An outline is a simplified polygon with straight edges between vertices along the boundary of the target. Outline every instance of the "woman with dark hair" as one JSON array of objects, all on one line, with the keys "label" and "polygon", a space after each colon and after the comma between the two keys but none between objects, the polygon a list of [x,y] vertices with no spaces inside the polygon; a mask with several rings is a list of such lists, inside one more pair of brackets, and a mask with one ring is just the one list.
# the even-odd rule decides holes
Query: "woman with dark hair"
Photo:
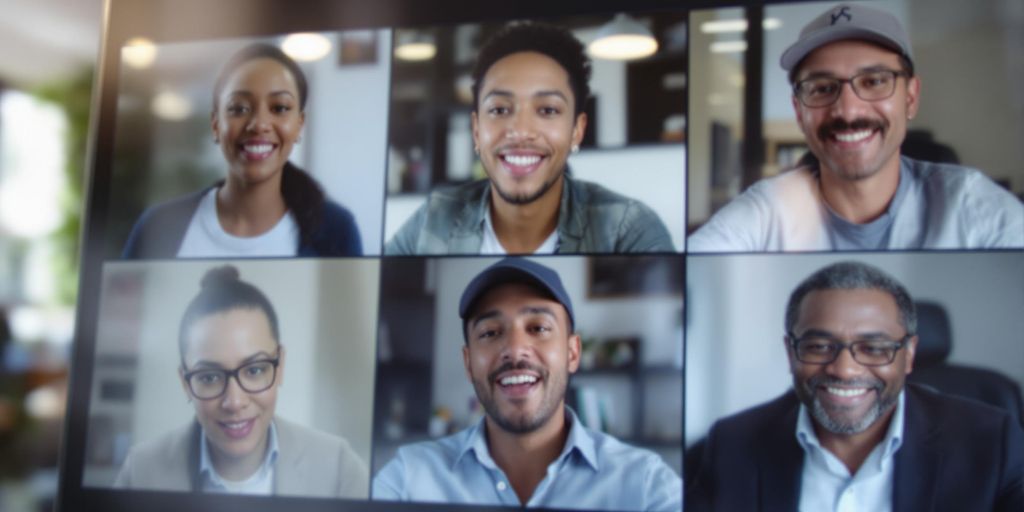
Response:
[{"label": "woman with dark hair", "polygon": [[178,340],[180,355],[179,377],[186,396],[195,409],[195,421],[159,438],[133,446],[120,471],[114,487],[140,489],[360,498],[368,496],[368,469],[344,439],[275,417],[277,392],[283,380],[286,354],[281,342],[277,316],[268,298],[256,286],[240,280],[236,267],[224,266],[209,270],[202,280],[201,292],[189,303],[181,321]]},{"label": "woman with dark hair", "polygon": [[304,123],[308,86],[302,69],[276,46],[255,44],[243,48],[226,63],[216,80],[211,117],[213,141],[219,145],[228,166],[226,178],[210,188],[175,199],[147,210],[135,224],[123,250],[123,256],[128,259],[186,257],[288,256],[349,256],[362,254],[361,239],[352,214],[341,206],[327,199],[319,185],[306,173],[288,160],[294,145],[299,143]]}]

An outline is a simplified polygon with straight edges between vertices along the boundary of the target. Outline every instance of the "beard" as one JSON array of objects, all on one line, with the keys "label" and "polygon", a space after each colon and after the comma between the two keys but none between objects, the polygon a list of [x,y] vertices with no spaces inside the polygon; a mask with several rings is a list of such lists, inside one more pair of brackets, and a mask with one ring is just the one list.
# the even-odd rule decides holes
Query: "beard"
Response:
[{"label": "beard", "polygon": [[[564,398],[568,382],[564,379],[554,381],[550,380],[550,374],[547,370],[524,361],[516,363],[507,362],[489,374],[484,382],[476,378],[471,379],[477,396],[487,415],[498,427],[507,432],[515,434],[524,434],[534,432],[548,422],[554,414]],[[530,370],[540,375],[543,396],[534,414],[522,413],[505,415],[501,411],[494,396],[492,388],[498,386],[496,379],[500,373],[514,370]]]},{"label": "beard", "polygon": [[[864,431],[894,407],[898,400],[902,385],[893,391],[886,394],[884,382],[877,380],[862,380],[846,381],[825,376],[817,375],[803,382],[794,381],[794,389],[799,399],[807,408],[810,415],[818,425],[830,432],[841,435],[850,435],[859,433]],[[875,393],[877,398],[867,411],[859,418],[846,418],[841,415],[849,409],[844,407],[826,407],[819,399],[815,391],[819,386],[867,386],[867,393]]]},{"label": "beard", "polygon": [[512,194],[507,191],[502,189],[495,180],[491,180],[491,184],[494,189],[502,200],[510,204],[517,205],[523,205],[531,203],[537,200],[546,194],[559,180],[565,173],[564,169],[560,172],[556,173],[546,181],[535,191],[531,193]]}]

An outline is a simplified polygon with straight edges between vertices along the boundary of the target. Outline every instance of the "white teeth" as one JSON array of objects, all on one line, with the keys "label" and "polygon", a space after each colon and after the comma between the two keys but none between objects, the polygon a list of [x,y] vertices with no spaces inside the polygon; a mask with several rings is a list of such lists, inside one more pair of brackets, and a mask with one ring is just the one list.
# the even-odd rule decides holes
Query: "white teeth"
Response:
[{"label": "white teeth", "polygon": [[870,136],[874,132],[871,130],[863,130],[858,132],[848,133],[839,133],[835,134],[835,138],[840,141],[849,143],[852,142],[857,142],[865,139]]},{"label": "white teeth", "polygon": [[531,384],[537,381],[537,377],[530,375],[515,375],[513,376],[508,376],[499,380],[500,384],[505,386],[522,384],[527,383]]},{"label": "white teeth", "polygon": [[270,152],[274,147],[270,144],[255,144],[253,145],[245,145],[243,148],[246,152],[251,153],[255,153],[259,154],[266,153]]},{"label": "white teeth", "polygon": [[536,155],[505,155],[504,160],[509,163],[516,166],[529,166],[535,164],[540,161],[541,157]]},{"label": "white teeth", "polygon": [[234,430],[235,429],[240,429],[244,427],[248,424],[248,421],[242,421],[244,422],[227,423],[223,423],[223,424],[226,428]]},{"label": "white teeth", "polygon": [[861,395],[867,392],[867,389],[863,388],[845,389],[839,388],[830,387],[826,388],[829,393],[842,397],[852,397]]}]

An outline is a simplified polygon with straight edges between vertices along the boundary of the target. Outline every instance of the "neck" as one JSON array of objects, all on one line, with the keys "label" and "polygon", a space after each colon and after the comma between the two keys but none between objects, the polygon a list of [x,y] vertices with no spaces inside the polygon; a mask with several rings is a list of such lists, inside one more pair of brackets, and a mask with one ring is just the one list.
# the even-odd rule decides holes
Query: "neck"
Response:
[{"label": "neck", "polygon": [[275,178],[252,184],[246,184],[229,176],[224,185],[218,189],[216,196],[218,221],[223,229],[234,236],[245,237],[257,236],[272,229],[287,212],[281,190],[280,172]]},{"label": "neck", "polygon": [[236,457],[225,454],[215,447],[208,440],[207,445],[210,450],[211,463],[221,478],[232,481],[242,481],[252,476],[260,468],[266,455],[267,447],[267,439],[260,450],[254,452],[240,457]]},{"label": "neck", "polygon": [[838,174],[822,166],[819,176],[822,196],[834,212],[849,222],[861,224],[873,221],[885,213],[895,194],[899,184],[900,174],[900,160],[897,153],[883,168],[869,177],[853,180],[843,178]]},{"label": "neck", "polygon": [[525,434],[511,433],[504,430],[487,417],[485,422],[488,446],[491,456],[508,478],[511,486],[523,504],[528,502],[536,487],[546,475],[548,466],[559,456],[567,439],[569,427],[565,420],[564,404],[559,406],[548,421],[536,430]]},{"label": "neck", "polygon": [[506,203],[492,186],[490,194],[490,210],[492,223],[496,235],[503,248],[509,253],[532,253],[556,230],[564,180],[564,174],[545,194],[535,200],[525,204]]},{"label": "neck", "polygon": [[814,421],[814,429],[821,445],[842,461],[849,471],[851,475],[855,474],[874,448],[884,439],[896,408],[894,405],[889,411],[879,418],[864,431],[854,434],[839,434],[833,433],[823,428]]}]

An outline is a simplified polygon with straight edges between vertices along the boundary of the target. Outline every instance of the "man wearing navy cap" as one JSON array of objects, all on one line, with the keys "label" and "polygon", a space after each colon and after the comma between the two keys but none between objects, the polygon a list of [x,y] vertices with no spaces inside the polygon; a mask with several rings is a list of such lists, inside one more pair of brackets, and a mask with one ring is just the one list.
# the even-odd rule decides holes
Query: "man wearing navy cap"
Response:
[{"label": "man wearing navy cap", "polygon": [[624,444],[609,435],[586,428],[564,402],[569,376],[578,369],[581,348],[571,301],[556,271],[535,262],[519,258],[506,258],[485,269],[468,284],[459,303],[465,344],[462,351],[466,373],[486,414],[479,424],[444,439],[404,446],[374,479],[372,499],[603,510],[679,511],[682,506],[682,481],[655,453]]},{"label": "man wearing navy cap", "polygon": [[781,67],[789,73],[795,116],[814,158],[812,163],[756,183],[722,209],[688,239],[687,250],[694,252],[988,248],[1024,246],[1024,203],[973,168],[914,160],[899,154],[909,123],[918,112],[921,82],[915,74],[909,36],[892,14],[858,4],[835,6],[812,21],[801,32],[798,40],[781,55]]}]

